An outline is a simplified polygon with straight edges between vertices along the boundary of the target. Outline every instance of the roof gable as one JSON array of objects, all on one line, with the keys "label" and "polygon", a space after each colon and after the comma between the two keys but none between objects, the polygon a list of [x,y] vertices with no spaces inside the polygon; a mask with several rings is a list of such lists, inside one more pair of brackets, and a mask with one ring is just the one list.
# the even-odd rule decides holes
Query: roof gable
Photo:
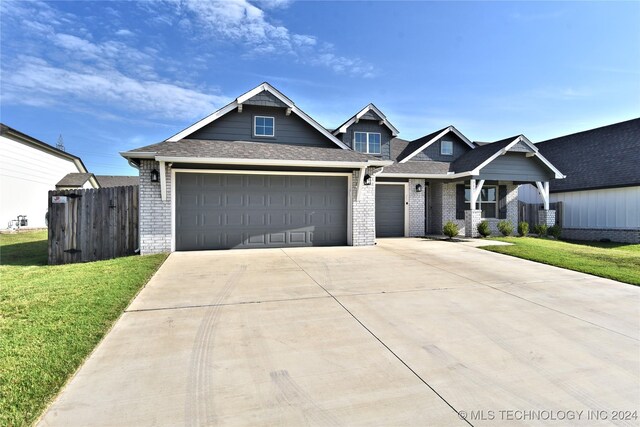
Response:
[{"label": "roof gable", "polygon": [[251,105],[271,107],[277,107],[284,108],[288,106],[286,104],[271,93],[267,91],[262,92],[257,94],[242,103],[246,105]]},{"label": "roof gable", "polygon": [[406,162],[443,137],[450,133],[453,133],[472,149],[475,148],[474,144],[453,126],[449,126],[445,128],[424,136],[415,140],[408,144],[408,146],[398,159],[401,164]]},{"label": "roof gable", "polygon": [[519,135],[488,144],[479,146],[457,159],[452,165],[453,170],[457,173],[464,172],[470,172],[474,175],[479,175],[481,169],[488,165],[500,156],[504,155],[509,152],[514,153],[521,152],[525,152],[527,157],[537,157],[553,174],[556,179],[561,179],[565,177],[555,166],[539,153],[539,150],[523,135]]},{"label": "roof gable", "polygon": [[345,149],[349,149],[346,145],[332,134],[326,129],[300,109],[287,97],[268,83],[265,82],[260,85],[240,96],[230,103],[213,113],[180,132],[170,137],[165,141],[172,142],[176,142],[187,137],[203,127],[211,123],[230,112],[236,110],[241,112],[244,104],[253,105],[257,102],[262,103],[273,103],[286,108],[286,115],[295,114],[310,125],[321,134],[339,147]]},{"label": "roof gable", "polygon": [[390,130],[393,137],[397,136],[399,132],[388,120],[382,111],[377,108],[374,104],[370,103],[332,132],[335,136],[341,133],[346,133],[348,128],[354,123],[358,123],[360,119],[370,120],[378,120],[380,125],[384,125]]}]

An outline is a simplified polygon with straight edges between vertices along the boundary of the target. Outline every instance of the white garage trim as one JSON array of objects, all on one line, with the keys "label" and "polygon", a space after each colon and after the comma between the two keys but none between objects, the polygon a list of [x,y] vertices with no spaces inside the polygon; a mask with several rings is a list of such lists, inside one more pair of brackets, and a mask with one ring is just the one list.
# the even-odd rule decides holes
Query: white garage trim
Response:
[{"label": "white garage trim", "polygon": [[278,171],[265,171],[253,170],[249,171],[243,170],[213,170],[191,169],[177,169],[171,168],[171,252],[175,252],[176,243],[176,230],[175,219],[176,215],[175,211],[176,207],[176,186],[175,173],[194,173],[225,174],[250,175],[286,175],[293,176],[299,175],[310,176],[343,176],[347,177],[347,245],[352,246],[352,224],[353,220],[352,215],[352,173],[306,172]]},{"label": "white garage trim", "polygon": [[409,237],[409,182],[376,182],[376,185],[400,185],[404,186],[404,237]]}]

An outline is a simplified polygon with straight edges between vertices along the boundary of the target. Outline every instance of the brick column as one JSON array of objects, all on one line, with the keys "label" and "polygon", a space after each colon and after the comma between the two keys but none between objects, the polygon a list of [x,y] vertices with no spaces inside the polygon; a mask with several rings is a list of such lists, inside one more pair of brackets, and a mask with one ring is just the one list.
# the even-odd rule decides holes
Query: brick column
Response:
[{"label": "brick column", "polygon": [[538,213],[538,223],[541,224],[545,224],[550,227],[554,225],[555,225],[556,219],[556,211],[554,210],[539,210]]},{"label": "brick column", "polygon": [[160,182],[151,182],[150,174],[153,169],[160,170],[158,162],[151,160],[142,160],[139,169],[139,178],[140,182],[139,191],[139,218],[140,246],[141,254],[144,255],[171,251],[171,193],[170,189],[172,184],[170,168],[166,167],[166,173],[167,195],[166,201],[161,201],[160,186]]},{"label": "brick column", "polygon": [[[409,205],[408,204],[409,212],[409,237],[419,237],[425,235],[425,195],[426,187],[423,179],[409,179],[409,195],[408,199]],[[419,183],[423,187],[423,192],[416,192],[416,187]]]},{"label": "brick column", "polygon": [[477,226],[481,221],[481,210],[465,210],[465,237],[479,237],[479,234],[477,230]]},{"label": "brick column", "polygon": [[352,177],[352,246],[366,246],[375,244],[375,178],[373,175],[374,168],[367,168],[364,174],[369,174],[372,178],[371,185],[362,185],[359,201],[357,197],[357,190],[360,176],[360,170],[354,170]]}]

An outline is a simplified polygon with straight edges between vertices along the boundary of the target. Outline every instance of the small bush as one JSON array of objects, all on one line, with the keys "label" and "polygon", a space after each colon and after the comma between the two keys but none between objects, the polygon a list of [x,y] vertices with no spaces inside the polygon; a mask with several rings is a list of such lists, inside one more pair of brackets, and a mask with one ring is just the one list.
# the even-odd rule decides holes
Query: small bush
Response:
[{"label": "small bush", "polygon": [[520,237],[526,237],[529,231],[529,224],[526,222],[523,221],[518,224],[518,233]]},{"label": "small bush", "polygon": [[534,227],[534,234],[535,232],[538,236],[539,237],[545,237],[547,234],[548,230],[548,226],[545,224],[536,224]]},{"label": "small bush", "polygon": [[488,237],[491,233],[490,228],[489,230],[489,225],[488,221],[485,220],[480,222],[477,226],[477,230],[479,234],[483,237]]},{"label": "small bush", "polygon": [[562,231],[561,227],[559,225],[555,225],[553,226],[548,228],[547,232],[551,237],[552,235],[555,239],[559,239],[561,237]]},{"label": "small bush", "polygon": [[449,221],[444,225],[443,229],[443,233],[451,239],[456,236],[457,236],[459,231],[458,228],[457,224],[451,221]]},{"label": "small bush", "polygon": [[505,236],[510,236],[513,232],[513,224],[509,221],[506,220],[502,220],[498,222],[497,227],[500,232]]}]

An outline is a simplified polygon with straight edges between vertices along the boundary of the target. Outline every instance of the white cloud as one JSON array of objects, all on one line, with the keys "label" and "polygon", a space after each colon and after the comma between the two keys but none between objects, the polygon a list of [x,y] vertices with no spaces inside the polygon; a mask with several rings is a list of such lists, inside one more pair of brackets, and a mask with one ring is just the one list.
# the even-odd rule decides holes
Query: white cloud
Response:
[{"label": "white cloud", "polygon": [[293,3],[293,0],[255,0],[254,3],[269,9],[282,8],[286,8],[291,4]]},{"label": "white cloud", "polygon": [[73,101],[108,104],[117,108],[142,112],[152,117],[175,119],[192,119],[209,113],[229,99],[222,96],[204,94],[197,90],[160,81],[135,79],[127,76],[116,70],[106,70],[92,69],[72,70],[53,65],[42,59],[31,57],[19,57],[15,63],[14,71],[3,76],[3,97],[6,102],[17,102],[29,105],[64,105],[68,102]]},{"label": "white cloud", "polygon": [[115,32],[115,35],[120,36],[133,36],[134,34],[133,32],[127,29],[120,29]]},{"label": "white cloud", "polygon": [[[169,2],[183,15],[179,21],[191,20],[190,28],[197,28],[205,35],[243,44],[251,55],[276,54],[292,56],[301,63],[328,68],[337,73],[369,78],[375,76],[375,66],[357,57],[353,58],[338,55],[331,44],[324,43],[320,46],[319,40],[313,35],[291,33],[285,26],[273,24],[263,9],[257,7],[281,3],[280,6],[286,5],[290,2],[259,2],[255,5],[246,0],[208,1],[191,0],[182,0]],[[169,21],[173,18],[166,16],[160,21]]]}]

